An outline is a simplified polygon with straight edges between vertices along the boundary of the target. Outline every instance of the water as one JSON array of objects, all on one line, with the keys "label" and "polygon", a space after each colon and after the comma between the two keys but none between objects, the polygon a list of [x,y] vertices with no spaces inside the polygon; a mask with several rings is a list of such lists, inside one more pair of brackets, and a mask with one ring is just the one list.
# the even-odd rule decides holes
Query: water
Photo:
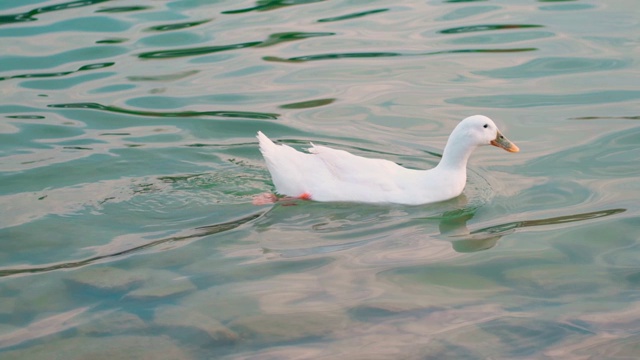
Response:
[{"label": "water", "polygon": [[[374,359],[421,358],[634,358],[640,349],[640,220],[640,145],[638,70],[640,19],[635,0],[599,1],[279,1],[71,1],[7,0],[0,5],[0,356],[4,359],[72,358],[237,359],[350,358]],[[252,206],[252,196],[274,190],[254,137],[258,129],[283,143],[302,149],[309,140],[371,157],[385,158],[416,169],[435,165],[449,133],[461,118],[478,113],[490,116],[523,151],[517,154],[482,147],[473,156],[465,195],[444,203],[418,207],[301,202],[291,206]]]}]

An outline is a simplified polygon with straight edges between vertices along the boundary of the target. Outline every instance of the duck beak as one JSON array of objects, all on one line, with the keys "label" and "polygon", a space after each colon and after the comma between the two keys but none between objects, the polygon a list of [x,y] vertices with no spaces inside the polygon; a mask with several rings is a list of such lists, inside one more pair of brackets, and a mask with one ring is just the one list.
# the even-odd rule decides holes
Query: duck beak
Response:
[{"label": "duck beak", "polygon": [[496,138],[490,142],[491,145],[502,148],[507,151],[510,152],[519,152],[519,148],[505,137],[502,135],[500,131],[498,131],[497,134]]}]

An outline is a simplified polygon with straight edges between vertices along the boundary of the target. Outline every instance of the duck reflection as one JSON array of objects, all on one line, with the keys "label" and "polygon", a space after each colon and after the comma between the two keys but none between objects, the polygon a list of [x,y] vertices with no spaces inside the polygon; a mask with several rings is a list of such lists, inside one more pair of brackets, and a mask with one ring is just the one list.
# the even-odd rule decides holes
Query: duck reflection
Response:
[{"label": "duck reflection", "polygon": [[[355,212],[353,204],[336,204],[329,206],[311,202],[300,202],[301,208],[296,207],[297,203],[277,204],[265,211],[256,212],[241,218],[184,231],[180,234],[143,243],[139,245],[124,248],[112,244],[97,252],[96,256],[76,261],[27,267],[0,269],[0,277],[13,276],[28,273],[38,273],[79,267],[110,258],[117,258],[147,249],[156,248],[167,243],[173,243],[168,249],[174,249],[204,237],[232,230],[247,224],[252,224],[257,231],[266,231],[275,224],[281,226],[287,222],[304,227],[308,225],[313,231],[338,234],[359,238],[359,240],[275,251],[285,258],[333,252],[359,247],[371,241],[371,234],[393,232],[410,224],[421,224],[426,220],[439,221],[439,234],[437,238],[450,241],[454,251],[462,254],[492,249],[503,236],[509,235],[522,228],[583,221],[615,215],[627,211],[621,208],[596,211],[542,219],[507,222],[471,231],[466,224],[475,214],[478,208],[468,206],[466,198],[461,196],[443,205],[450,209],[452,205],[457,209],[443,211],[441,216],[433,216],[433,212],[425,217],[398,206],[389,208],[384,206],[364,207]],[[295,209],[295,215],[289,211],[273,211],[282,208]],[[400,221],[382,221],[386,218],[403,219]],[[264,253],[268,253],[275,250],[263,248]],[[415,210],[420,207],[407,207]],[[372,226],[362,226],[367,223]]]},{"label": "duck reflection", "polygon": [[466,253],[486,250],[494,247],[503,236],[514,233],[517,229],[529,227],[559,224],[589,220],[614,215],[626,211],[626,209],[618,208],[563,216],[546,218],[534,220],[529,220],[510,222],[494,225],[476,230],[469,230],[466,223],[474,216],[475,212],[470,213],[466,213],[456,216],[455,211],[448,215],[445,213],[442,220],[439,225],[441,235],[451,241],[453,249],[457,252]]}]

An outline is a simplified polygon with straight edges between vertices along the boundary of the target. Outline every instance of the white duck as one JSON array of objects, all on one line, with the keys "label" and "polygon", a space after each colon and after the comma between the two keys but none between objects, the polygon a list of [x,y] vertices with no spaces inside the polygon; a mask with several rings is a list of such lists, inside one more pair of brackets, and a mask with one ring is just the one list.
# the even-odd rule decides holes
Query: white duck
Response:
[{"label": "white duck", "polygon": [[[502,135],[492,120],[485,116],[475,115],[466,118],[459,123],[450,135],[439,163],[435,168],[428,170],[418,170],[408,169],[388,160],[364,158],[344,151],[311,144],[309,154],[300,152],[286,145],[276,145],[260,131],[257,136],[260,148],[278,193],[286,196],[317,201],[339,201],[373,203],[392,203],[414,205],[443,201],[456,197],[462,193],[466,183],[466,168],[468,159],[476,147],[483,145],[493,145],[511,152],[518,152],[519,148]],[[272,202],[276,200],[275,195],[269,195],[265,198]]]}]

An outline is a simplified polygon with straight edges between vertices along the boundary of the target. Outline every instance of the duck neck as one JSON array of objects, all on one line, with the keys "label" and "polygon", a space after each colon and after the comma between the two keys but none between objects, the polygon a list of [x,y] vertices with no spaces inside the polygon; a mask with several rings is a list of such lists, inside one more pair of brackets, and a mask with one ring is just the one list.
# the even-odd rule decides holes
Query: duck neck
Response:
[{"label": "duck neck", "polygon": [[456,141],[456,137],[454,133],[448,140],[443,153],[441,160],[436,167],[443,170],[466,171],[467,163],[469,158],[475,147],[476,146],[468,146],[460,141]]}]

